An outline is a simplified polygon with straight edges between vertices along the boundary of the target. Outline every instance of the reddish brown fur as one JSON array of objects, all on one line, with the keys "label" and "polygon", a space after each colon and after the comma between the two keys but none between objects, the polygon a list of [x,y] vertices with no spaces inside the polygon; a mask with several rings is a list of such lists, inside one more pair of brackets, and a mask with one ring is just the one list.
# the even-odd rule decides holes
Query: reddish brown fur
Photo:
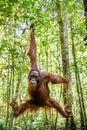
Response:
[{"label": "reddish brown fur", "polygon": [[[50,97],[50,91],[48,87],[48,83],[51,82],[53,84],[67,83],[68,85],[69,80],[68,78],[64,78],[60,76],[55,75],[47,72],[41,72],[38,67],[37,63],[36,50],[36,46],[34,32],[34,25],[32,24],[30,28],[31,30],[31,35],[30,46],[28,54],[30,59],[31,66],[31,70],[28,77],[29,82],[28,87],[28,92],[30,96],[30,100],[28,100],[24,103],[19,106],[18,107],[18,103],[13,100],[11,103],[11,105],[14,111],[14,116],[17,117],[25,111],[25,110],[30,109],[30,111],[36,111],[38,108],[43,107],[48,108],[46,107],[54,108],[64,117],[69,117],[67,116],[71,113],[67,108],[67,107],[66,105],[64,111],[63,109],[59,104],[59,103],[54,100],[54,99]],[[31,80],[31,72],[34,71],[38,72],[38,76],[37,79],[34,80],[37,82],[32,85]]]},{"label": "reddish brown fur", "polygon": [[35,34],[34,24],[32,23],[30,27],[31,32],[30,41],[30,45],[28,53],[28,55],[30,58],[31,68],[34,69],[38,69],[37,61],[36,52],[37,48],[36,50],[36,44],[35,37],[34,32]]}]

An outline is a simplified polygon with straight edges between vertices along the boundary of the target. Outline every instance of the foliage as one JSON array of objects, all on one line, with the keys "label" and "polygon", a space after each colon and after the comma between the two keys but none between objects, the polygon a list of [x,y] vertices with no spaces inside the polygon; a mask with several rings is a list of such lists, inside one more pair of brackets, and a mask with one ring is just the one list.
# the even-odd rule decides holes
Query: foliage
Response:
[{"label": "foliage", "polygon": [[[54,73],[62,74],[62,68],[61,51],[59,35],[59,27],[57,22],[56,1],[54,0],[0,0],[0,57],[0,74],[1,72],[0,79],[0,118],[3,120],[0,123],[0,130],[4,130],[6,126],[9,130],[10,126],[11,118],[11,113],[12,111],[9,104],[13,97],[17,99],[20,102],[25,99],[27,99],[27,76],[30,68],[30,64],[27,55],[28,43],[28,39],[30,31],[29,29],[30,23],[34,22],[36,30],[36,39],[38,51],[38,63],[41,69],[46,71],[50,71]],[[87,82],[87,48],[84,44],[83,40],[86,32],[85,27],[85,23],[83,10],[83,5],[82,1],[73,0],[65,1],[67,0],[61,1],[62,13],[62,17],[64,20],[64,2],[66,2],[67,15],[68,21],[68,33],[70,61],[71,74],[72,80],[73,100],[73,104],[72,108],[75,119],[76,124],[78,129],[80,128],[80,116],[78,98],[75,75],[75,68],[72,51],[72,42],[71,25],[73,29],[73,34],[75,49],[76,58],[76,62],[78,67],[78,71],[80,75],[81,84],[83,92],[83,96],[86,109],[87,107],[86,101],[87,97],[87,86],[86,88]],[[54,127],[58,127],[58,129],[63,129],[65,121],[59,115],[55,114],[54,110],[50,110],[52,111],[41,114],[42,110],[36,114],[24,114],[24,118],[20,117],[15,120],[15,129],[20,130],[24,129],[27,130],[31,128],[34,130],[54,129]],[[50,84],[51,93],[63,106],[63,98],[62,94],[63,90],[62,87],[58,87],[59,85],[52,87]],[[87,115],[87,109],[86,111],[86,117]],[[57,123],[55,122],[57,118]]]}]

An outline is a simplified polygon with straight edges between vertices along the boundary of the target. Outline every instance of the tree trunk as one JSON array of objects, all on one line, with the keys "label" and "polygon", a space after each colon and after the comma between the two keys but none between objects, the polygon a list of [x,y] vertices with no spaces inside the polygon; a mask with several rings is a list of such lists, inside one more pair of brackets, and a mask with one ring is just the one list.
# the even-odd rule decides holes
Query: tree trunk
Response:
[{"label": "tree trunk", "polygon": [[8,59],[8,69],[7,82],[7,108],[5,109],[7,109],[6,122],[6,129],[8,127],[8,123],[9,115],[9,107],[10,95],[10,64]]},{"label": "tree trunk", "polygon": [[87,29],[87,0],[83,0],[84,8],[84,12],[86,24],[86,31]]},{"label": "tree trunk", "polygon": [[80,115],[81,125],[81,129],[82,129],[86,130],[87,128],[86,114],[85,106],[84,103],[83,94],[81,82],[79,72],[78,66],[77,65],[76,56],[75,49],[74,40],[73,36],[74,38],[74,31],[73,33],[72,23],[70,23],[71,27],[71,32],[72,46],[72,51],[74,63],[75,68],[75,72],[76,84],[78,96],[80,111]]},{"label": "tree trunk", "polygon": [[[68,40],[67,25],[67,21],[65,21],[66,25],[65,27],[66,27],[64,31],[64,27],[64,24],[62,18],[61,11],[60,0],[56,0],[57,4],[57,10],[58,18],[59,28],[60,36],[61,50],[62,59],[63,71],[63,75],[67,77],[69,77],[70,81],[69,85],[68,86],[64,85],[64,101],[65,105],[67,103],[69,107],[70,110],[72,110],[72,96],[71,83],[71,79],[70,68],[69,59],[69,55]],[[74,119],[72,113],[66,120],[66,130],[72,130],[70,129],[75,130],[76,128],[74,121]],[[65,32],[66,35],[64,37],[64,32]]]},{"label": "tree trunk", "polygon": [[[87,30],[87,0],[83,0],[84,10],[85,19],[86,25],[86,32]],[[85,44],[86,46],[87,44],[87,31],[86,34],[84,38]]]}]

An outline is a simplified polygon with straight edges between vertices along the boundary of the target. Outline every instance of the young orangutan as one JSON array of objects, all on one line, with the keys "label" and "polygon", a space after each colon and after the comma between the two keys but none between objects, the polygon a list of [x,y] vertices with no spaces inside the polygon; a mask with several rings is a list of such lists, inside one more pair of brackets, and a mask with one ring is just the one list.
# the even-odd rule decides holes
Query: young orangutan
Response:
[{"label": "young orangutan", "polygon": [[36,50],[35,34],[34,24],[31,24],[30,28],[31,32],[30,41],[30,47],[28,53],[30,60],[31,65],[31,69],[28,76],[28,80],[29,82],[28,87],[28,91],[30,98],[29,100],[28,100],[24,103],[19,106],[17,102],[14,99],[10,104],[14,111],[14,116],[17,117],[25,111],[25,110],[30,109],[32,111],[36,110],[40,107],[46,107],[55,108],[63,117],[67,118],[71,112],[70,111],[67,107],[67,106],[66,104],[64,109],[60,106],[58,102],[57,102],[51,97],[50,96],[50,91],[48,87],[48,83],[51,82],[53,84],[57,84],[64,83],[68,84],[69,80],[70,79],[66,78],[52,74],[48,72],[41,72],[38,67],[37,62],[36,52],[37,48]]}]

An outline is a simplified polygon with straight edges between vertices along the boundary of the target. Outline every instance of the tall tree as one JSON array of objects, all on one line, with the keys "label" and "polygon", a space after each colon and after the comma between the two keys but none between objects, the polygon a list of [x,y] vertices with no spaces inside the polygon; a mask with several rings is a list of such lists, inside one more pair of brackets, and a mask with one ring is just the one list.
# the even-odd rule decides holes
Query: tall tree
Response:
[{"label": "tall tree", "polygon": [[[57,6],[58,21],[59,27],[60,36],[61,50],[62,59],[63,71],[63,75],[69,77],[70,81],[69,85],[68,86],[64,85],[64,103],[67,103],[71,111],[72,111],[72,97],[71,82],[71,75],[70,71],[69,56],[69,51],[68,44],[67,29],[67,21],[65,21],[65,30],[64,27],[64,23],[62,19],[62,14],[61,9],[60,0],[56,0]],[[76,127],[74,121],[72,113],[71,116],[67,118],[66,123],[66,130],[72,130],[70,129],[74,130],[76,129]],[[63,34],[65,33],[66,35]]]},{"label": "tall tree", "polygon": [[75,47],[74,42],[74,33],[72,25],[72,22],[70,22],[71,29],[71,33],[72,45],[72,51],[74,63],[75,70],[74,68],[75,74],[76,85],[78,97],[79,103],[80,112],[80,116],[81,124],[80,122],[81,126],[81,130],[82,129],[86,130],[87,129],[87,125],[86,112],[84,103],[83,94],[82,86],[80,78],[79,69],[77,64],[76,55]]}]

